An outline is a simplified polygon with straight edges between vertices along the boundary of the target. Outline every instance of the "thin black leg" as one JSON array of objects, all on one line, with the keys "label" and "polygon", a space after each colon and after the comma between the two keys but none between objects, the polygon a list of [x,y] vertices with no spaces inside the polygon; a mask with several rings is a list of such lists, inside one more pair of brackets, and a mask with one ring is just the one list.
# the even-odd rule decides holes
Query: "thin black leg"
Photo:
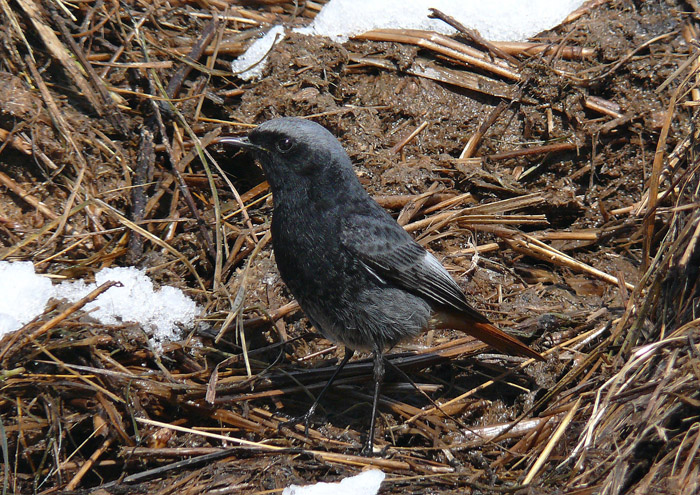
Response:
[{"label": "thin black leg", "polygon": [[281,424],[280,427],[294,425],[292,424],[297,424],[303,421],[305,426],[305,435],[308,435],[309,423],[320,401],[328,390],[339,374],[354,354],[355,351],[345,346],[345,353],[343,358],[329,380],[315,399],[308,411],[304,415]]},{"label": "thin black leg", "polygon": [[374,386],[375,384],[373,399],[370,427],[366,443],[362,450],[362,454],[368,456],[373,453],[373,443],[375,432],[375,425],[379,395],[385,372],[383,353],[381,350],[375,350],[373,354],[374,362]]}]

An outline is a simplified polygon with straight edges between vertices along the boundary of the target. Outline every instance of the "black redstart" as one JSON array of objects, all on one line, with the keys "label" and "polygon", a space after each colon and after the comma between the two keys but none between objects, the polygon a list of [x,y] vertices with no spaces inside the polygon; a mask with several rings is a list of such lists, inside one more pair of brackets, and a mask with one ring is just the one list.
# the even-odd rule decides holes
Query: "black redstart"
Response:
[{"label": "black redstart", "polygon": [[272,191],[274,206],[271,226],[273,249],[282,278],[315,328],[330,340],[345,347],[345,355],[338,368],[303,419],[307,425],[320,399],[356,350],[373,353],[375,383],[370,428],[363,453],[371,454],[378,395],[384,373],[383,352],[402,341],[412,339],[429,328],[448,328],[461,330],[501,351],[542,360],[542,356],[519,341],[496,328],[487,319],[468,304],[462,291],[438,260],[415,241],[362,187],[354,172],[350,159],[337,139],[321,125],[299,118],[278,118],[264,123],[252,131],[247,138],[223,137],[219,141],[251,150],[262,166]]}]

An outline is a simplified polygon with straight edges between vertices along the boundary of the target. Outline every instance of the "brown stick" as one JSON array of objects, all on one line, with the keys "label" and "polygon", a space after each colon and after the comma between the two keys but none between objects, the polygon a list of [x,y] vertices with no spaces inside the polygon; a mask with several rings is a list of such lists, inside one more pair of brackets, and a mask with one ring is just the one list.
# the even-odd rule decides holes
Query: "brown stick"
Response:
[{"label": "brown stick", "polygon": [[105,85],[104,81],[97,73],[93,67],[89,62],[82,49],[74,39],[64,21],[55,11],[55,9],[51,8],[51,16],[61,32],[71,51],[79,61],[91,84],[86,88],[81,87],[84,93],[88,90],[89,94],[84,94],[95,108],[100,115],[104,117],[117,129],[124,135],[128,134],[129,128],[121,112],[115,103]]},{"label": "brown stick", "polygon": [[21,198],[23,200],[35,208],[45,216],[53,220],[59,218],[57,215],[39,200],[26,191],[23,187],[18,184],[11,178],[4,173],[0,171],[0,182],[6,187]]},{"label": "brown stick", "polygon": [[375,41],[390,41],[411,44],[436,52],[514,81],[520,81],[523,77],[506,63],[500,60],[491,61],[486,54],[442,35],[426,31],[415,30],[381,29],[355,36],[356,39],[363,39]]},{"label": "brown stick", "polygon": [[[153,150],[154,139],[153,132],[147,127],[143,127],[141,131],[141,137],[136,169],[133,180],[134,187],[132,189],[131,196],[132,202],[130,219],[137,224],[145,218],[145,208],[147,203],[146,184],[150,183],[153,170],[153,165],[155,161],[155,154]],[[129,241],[129,256],[130,262],[134,264],[140,259],[143,254],[143,237],[132,231]]]},{"label": "brown stick", "polygon": [[507,60],[515,66],[520,66],[518,60],[513,57],[495,44],[485,39],[475,30],[469,29],[454,18],[446,14],[435,8],[431,8],[430,10],[429,18],[440,19],[456,29],[474,43],[491,52],[494,56],[502,58]]},{"label": "brown stick", "polygon": [[439,183],[435,181],[425,193],[419,195],[413,200],[407,203],[402,210],[397,219],[399,225],[403,226],[410,222],[423,207],[430,196],[436,192],[438,187]]},{"label": "brown stick", "polygon": [[530,56],[542,54],[547,55],[551,53],[556,53],[562,58],[570,60],[577,59],[589,58],[596,54],[595,49],[583,47],[565,46],[563,47],[559,45],[547,43],[517,42],[492,42],[492,44],[508,54],[515,55],[526,55]]},{"label": "brown stick", "polygon": [[[373,196],[373,199],[383,207],[383,208],[391,210],[397,210],[402,208],[410,202],[418,198],[421,195],[393,195],[391,196]],[[435,193],[428,197],[424,205],[425,207],[437,205],[443,202],[447,201],[456,197],[455,193]]]},{"label": "brown stick", "polygon": [[529,156],[549,153],[556,152],[569,151],[577,149],[578,145],[574,143],[558,143],[553,144],[538,146],[527,148],[488,155],[487,158],[494,161],[503,160],[524,156]]},{"label": "brown stick", "polygon": [[509,84],[477,74],[462,70],[451,69],[437,65],[426,59],[417,57],[409,68],[401,69],[394,63],[388,60],[384,59],[351,55],[350,60],[354,63],[396,71],[401,70],[405,73],[455,86],[479,93],[512,100],[517,96]]},{"label": "brown stick", "polygon": [[471,158],[474,155],[488,129],[492,126],[501,114],[508,107],[508,103],[502,100],[490,113],[484,122],[479,127],[476,132],[472,135],[467,144],[461,153],[459,159]]},{"label": "brown stick", "polygon": [[31,155],[32,153],[31,144],[24,139],[20,136],[14,135],[13,132],[10,132],[4,129],[0,128],[0,143],[3,143],[0,147],[0,152],[5,145],[5,142],[17,150],[27,155]]},{"label": "brown stick", "polygon": [[[188,54],[186,60],[196,62],[203,54],[206,48],[211,42],[218,29],[218,16],[215,14],[210,22],[205,27]],[[192,70],[192,65],[186,64],[179,69],[170,81],[166,90],[166,94],[171,98],[176,98],[179,93],[182,83]]]},{"label": "brown stick", "polygon": [[18,3],[30,19],[37,33],[49,51],[66,70],[72,80],[88,100],[90,104],[98,113],[102,114],[102,106],[95,96],[87,81],[77,68],[77,66],[65,47],[58,38],[51,27],[44,23],[42,16],[39,10],[39,4],[29,0],[17,0]]},{"label": "brown stick", "polygon": [[[113,437],[108,437],[99,448],[95,450],[88,460],[83,464],[75,475],[67,485],[66,484],[65,490],[72,491],[76,488],[82,479],[98,460],[108,449],[115,440]],[[106,424],[103,424],[103,428],[106,428]]]},{"label": "brown stick", "polygon": [[405,146],[419,134],[428,126],[428,122],[426,120],[415,129],[406,137],[401,140],[395,145],[391,148],[390,152],[393,154],[399,153]]}]

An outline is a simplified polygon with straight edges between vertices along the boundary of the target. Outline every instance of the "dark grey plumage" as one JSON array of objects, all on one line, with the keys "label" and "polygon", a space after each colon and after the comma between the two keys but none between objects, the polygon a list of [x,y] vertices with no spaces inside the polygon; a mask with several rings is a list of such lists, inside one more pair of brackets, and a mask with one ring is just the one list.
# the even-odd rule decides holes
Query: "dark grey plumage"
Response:
[{"label": "dark grey plumage", "polygon": [[[273,194],[272,241],[278,267],[283,279],[315,327],[328,339],[346,347],[345,365],[355,349],[370,351],[375,354],[375,404],[383,372],[382,352],[403,340],[411,339],[427,328],[448,326],[461,329],[504,351],[541,358],[536,352],[491,325],[486,318],[471,307],[457,284],[439,262],[421,246],[382,208],[365,191],[356,176],[350,160],[342,146],[330,132],[314,122],[297,118],[279,118],[264,123],[251,132],[247,139],[225,138],[221,141],[251,149],[262,166]],[[368,441],[370,449],[374,424],[372,420]]]}]

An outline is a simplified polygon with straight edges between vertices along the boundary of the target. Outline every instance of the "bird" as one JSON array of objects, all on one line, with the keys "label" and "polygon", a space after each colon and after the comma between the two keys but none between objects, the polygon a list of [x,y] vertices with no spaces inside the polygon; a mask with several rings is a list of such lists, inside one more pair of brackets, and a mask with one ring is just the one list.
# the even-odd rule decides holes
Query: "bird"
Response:
[{"label": "bird", "polygon": [[319,402],[340,372],[356,351],[370,352],[373,357],[374,391],[369,431],[361,453],[372,456],[378,398],[384,375],[384,353],[399,343],[413,339],[427,329],[446,328],[460,330],[505,353],[543,360],[540,354],[498,328],[469,304],[462,290],[436,257],[415,241],[365,190],[358,179],[348,154],[332,133],[320,124],[299,117],[282,117],[263,122],[245,137],[223,136],[217,141],[247,150],[252,153],[262,168],[272,192],[273,206],[271,225],[272,244],[277,266],[282,279],[316,330],[329,340],[344,347],[344,357],[306,414],[298,419],[308,425]]}]

